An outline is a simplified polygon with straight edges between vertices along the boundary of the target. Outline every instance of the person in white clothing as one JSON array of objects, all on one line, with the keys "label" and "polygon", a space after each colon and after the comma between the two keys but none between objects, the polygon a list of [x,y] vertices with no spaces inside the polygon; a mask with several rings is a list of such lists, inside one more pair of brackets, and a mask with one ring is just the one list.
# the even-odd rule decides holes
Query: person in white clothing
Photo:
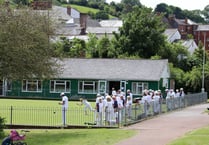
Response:
[{"label": "person in white clothing", "polygon": [[159,114],[160,108],[160,98],[159,93],[160,92],[156,91],[155,90],[153,98],[154,104],[154,109],[153,107],[154,115]]},{"label": "person in white clothing", "polygon": [[115,88],[112,88],[112,92],[111,95],[113,96],[117,94]]},{"label": "person in white clothing", "polygon": [[102,99],[100,96],[99,101],[97,104],[97,112],[96,121],[98,126],[104,125],[103,124],[103,110],[104,108]]},{"label": "person in white clothing", "polygon": [[68,98],[65,94],[65,93],[62,92],[60,95],[62,97],[62,101],[58,103],[61,105],[62,105],[62,122],[64,126],[66,125],[67,117],[66,115],[68,107]]},{"label": "person in white clothing", "polygon": [[183,107],[184,105],[184,98],[185,94],[183,88],[180,88],[180,94],[179,92],[180,102],[180,107]]},{"label": "person in white clothing", "polygon": [[106,121],[108,125],[112,125],[116,123],[116,118],[115,118],[113,105],[112,98],[110,96],[106,96],[106,99],[107,101],[105,105],[105,121]]},{"label": "person in white clothing", "polygon": [[132,98],[129,96],[127,96],[127,99],[125,104],[126,108],[126,112],[128,119],[131,119],[132,113]]},{"label": "person in white clothing", "polygon": [[143,106],[144,114],[145,118],[148,114],[148,107],[149,109],[148,105],[149,107],[148,100],[148,92],[149,91],[145,90],[143,91],[143,95],[141,99],[140,104],[144,105]]},{"label": "person in white clothing", "polygon": [[80,104],[78,103],[77,105],[84,105],[84,109],[85,115],[89,115],[87,113],[88,110],[93,111],[94,111],[90,103],[91,102],[88,102],[86,98],[80,98],[80,102],[82,102]]},{"label": "person in white clothing", "polygon": [[118,98],[117,102],[118,100],[118,120],[120,124],[123,120],[125,116],[125,109],[124,111],[125,107],[125,103],[124,96],[122,95],[119,97]]},{"label": "person in white clothing", "polygon": [[[130,90],[129,88],[127,91],[127,96],[131,97],[130,98],[130,102],[133,102],[133,95]],[[127,98],[126,97],[126,99],[127,99]]]}]

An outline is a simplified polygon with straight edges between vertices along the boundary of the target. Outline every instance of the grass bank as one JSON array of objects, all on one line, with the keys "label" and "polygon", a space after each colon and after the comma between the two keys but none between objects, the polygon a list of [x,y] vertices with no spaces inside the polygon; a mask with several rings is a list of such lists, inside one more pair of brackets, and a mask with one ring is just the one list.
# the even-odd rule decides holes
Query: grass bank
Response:
[{"label": "grass bank", "polygon": [[[136,131],[119,129],[71,129],[69,130],[65,129],[61,129],[59,130],[29,130],[31,131],[26,134],[26,140],[27,144],[32,145],[38,145],[36,144],[43,145],[113,145],[123,139],[128,138],[136,134],[137,133]],[[8,131],[10,130],[5,130],[6,133],[10,132]]]}]

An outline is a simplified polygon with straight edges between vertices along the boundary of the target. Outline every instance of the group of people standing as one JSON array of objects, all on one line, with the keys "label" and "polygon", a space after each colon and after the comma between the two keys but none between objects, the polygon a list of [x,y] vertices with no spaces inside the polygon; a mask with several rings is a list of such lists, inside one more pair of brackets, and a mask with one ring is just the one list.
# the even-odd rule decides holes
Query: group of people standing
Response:
[{"label": "group of people standing", "polygon": [[109,124],[107,125],[112,125],[116,123],[120,123],[125,116],[129,118],[131,118],[132,106],[133,100],[133,96],[130,90],[126,90],[128,91],[126,93],[120,90],[116,91],[113,87],[112,90],[112,95],[106,94],[103,97],[101,94],[97,94],[96,99],[96,124],[99,125],[103,125],[103,120],[105,120],[105,123]]},{"label": "group of people standing", "polygon": [[143,104],[144,116],[152,115],[154,114],[154,115],[158,114],[162,112],[162,104],[164,100],[165,100],[167,108],[168,111],[181,107],[183,107],[183,101],[185,93],[184,92],[183,88],[180,88],[180,90],[178,89],[177,88],[175,92],[173,89],[166,89],[165,91],[165,95],[164,97],[161,91],[162,90],[156,90],[156,91],[149,89],[144,90],[143,93],[141,100],[140,99],[139,104]]},{"label": "group of people standing", "polygon": [[[95,112],[95,121],[96,125],[104,125],[104,123],[111,125],[118,123],[120,123],[124,118],[129,119],[131,119],[132,115],[133,95],[129,89],[125,92],[122,90],[117,90],[117,91],[113,88],[112,87],[112,92],[109,96],[109,94],[102,95],[98,93],[96,97],[95,108],[92,107],[90,102],[88,102],[86,98],[80,98],[80,103],[77,104],[80,105],[84,105],[84,111],[86,116],[88,112],[88,110]],[[167,109],[169,111],[179,107],[183,107],[183,99],[185,94],[184,93],[183,88],[177,89],[176,92],[171,89],[166,89],[165,92],[166,96],[163,96],[163,95],[160,90],[155,91],[146,89],[143,92],[142,98],[140,100],[137,104],[143,106],[143,115],[148,116],[150,113],[150,115],[154,114],[155,115],[161,113],[162,109],[162,105],[163,101],[166,101]],[[63,93],[61,93],[62,101],[58,103],[63,106],[62,107],[62,117],[63,125],[67,124],[66,123],[66,114],[68,107],[68,97]]]},{"label": "group of people standing", "polygon": [[151,90],[147,90],[147,89],[143,91],[143,95],[140,102],[138,103],[143,104],[144,115],[147,116],[151,114],[152,113],[151,111],[151,107],[154,114],[155,115],[160,113],[161,111],[161,105],[163,100],[163,96],[161,92],[161,90],[154,91],[150,89]]},{"label": "group of people standing", "polygon": [[176,89],[176,91],[175,91],[172,89],[168,90],[167,88],[166,91],[166,98],[167,110],[170,111],[178,108],[182,108],[184,105],[184,98],[185,94],[183,88],[179,88],[181,89]]}]

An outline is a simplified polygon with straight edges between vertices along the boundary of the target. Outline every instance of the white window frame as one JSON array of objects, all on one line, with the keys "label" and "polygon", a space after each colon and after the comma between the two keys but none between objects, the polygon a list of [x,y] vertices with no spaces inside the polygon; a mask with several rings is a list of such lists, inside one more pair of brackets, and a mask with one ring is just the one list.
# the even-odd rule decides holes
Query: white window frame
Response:
[{"label": "white window frame", "polygon": [[6,87],[6,91],[11,92],[12,88],[12,81],[11,80],[7,80],[5,81]]},{"label": "white window frame", "polygon": [[142,95],[143,94],[143,90],[150,88],[148,86],[148,82],[132,82],[132,91],[133,95]]},{"label": "white window frame", "polygon": [[40,80],[22,80],[22,92],[42,92],[42,81]]},{"label": "white window frame", "polygon": [[[78,81],[78,93],[82,94],[86,93],[84,94],[96,94],[98,91],[98,85],[99,85],[98,81],[84,80],[80,81]],[[88,89],[91,88],[92,87],[92,89]]]},{"label": "white window frame", "polygon": [[69,93],[71,92],[71,81],[69,80],[50,80],[50,84],[49,88],[50,86],[49,90],[50,88],[50,93],[58,93],[62,92]]},{"label": "white window frame", "polygon": [[107,82],[108,81],[103,80],[99,80],[98,85],[99,85],[98,89],[99,87],[98,93],[103,94],[107,93],[106,92],[106,88],[107,84],[106,86]]}]

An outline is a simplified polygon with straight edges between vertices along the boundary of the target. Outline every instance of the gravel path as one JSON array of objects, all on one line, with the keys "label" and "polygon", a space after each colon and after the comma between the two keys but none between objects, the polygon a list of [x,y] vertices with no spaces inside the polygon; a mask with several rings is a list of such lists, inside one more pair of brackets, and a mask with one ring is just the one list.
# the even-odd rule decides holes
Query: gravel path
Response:
[{"label": "gravel path", "polygon": [[205,113],[204,112],[209,105],[209,104],[200,104],[202,105],[197,105],[186,108],[169,113],[163,114],[155,117],[130,126],[123,128],[126,129],[138,130],[138,134],[130,138],[123,140],[116,144],[117,145],[165,145],[178,138],[182,136],[186,133],[193,130],[209,125],[209,114]]}]

